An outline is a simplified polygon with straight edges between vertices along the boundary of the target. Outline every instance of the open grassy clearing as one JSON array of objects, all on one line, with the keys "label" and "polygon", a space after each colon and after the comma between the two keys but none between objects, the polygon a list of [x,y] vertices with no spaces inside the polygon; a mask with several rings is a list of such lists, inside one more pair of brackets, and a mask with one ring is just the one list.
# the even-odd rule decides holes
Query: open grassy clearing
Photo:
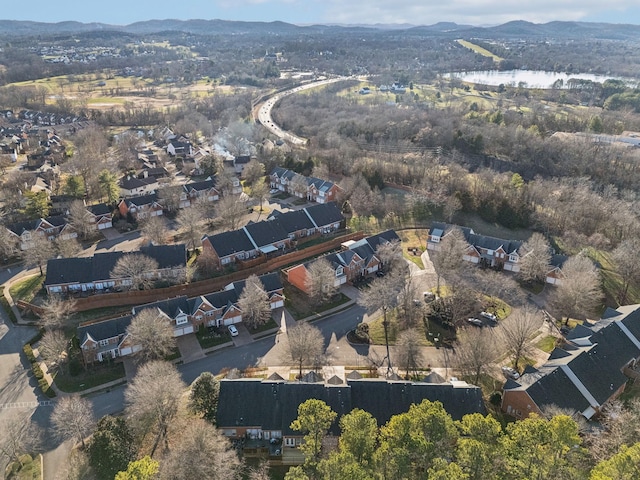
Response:
[{"label": "open grassy clearing", "polygon": [[120,379],[124,380],[125,374],[124,364],[121,361],[116,363],[109,364],[102,366],[92,367],[88,370],[83,371],[75,376],[68,374],[57,373],[54,378],[55,385],[63,392],[72,393],[78,392]]},{"label": "open grassy clearing", "polygon": [[13,284],[9,289],[9,293],[15,302],[19,300],[29,301],[32,300],[42,287],[42,285],[46,277],[38,275],[34,275],[23,279]]},{"label": "open grassy clearing", "polygon": [[554,336],[549,335],[540,339],[536,344],[536,347],[545,352],[549,353],[554,349],[556,344],[557,338]]},{"label": "open grassy clearing", "polygon": [[494,54],[488,50],[478,45],[472,43],[468,41],[462,39],[458,39],[457,42],[461,45],[483,56],[492,58],[495,62],[499,62],[505,59],[502,58]]}]

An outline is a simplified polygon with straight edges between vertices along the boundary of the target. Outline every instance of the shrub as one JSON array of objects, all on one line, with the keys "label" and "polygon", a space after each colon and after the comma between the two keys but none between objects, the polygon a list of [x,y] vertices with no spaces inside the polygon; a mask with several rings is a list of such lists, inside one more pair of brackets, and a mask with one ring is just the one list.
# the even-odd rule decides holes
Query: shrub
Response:
[{"label": "shrub", "polygon": [[363,322],[358,324],[355,330],[355,335],[358,340],[364,343],[370,343],[369,326],[369,325]]},{"label": "shrub", "polygon": [[499,392],[495,392],[492,394],[491,395],[489,400],[491,404],[495,406],[499,406],[501,404],[501,400],[502,398],[500,393]]}]

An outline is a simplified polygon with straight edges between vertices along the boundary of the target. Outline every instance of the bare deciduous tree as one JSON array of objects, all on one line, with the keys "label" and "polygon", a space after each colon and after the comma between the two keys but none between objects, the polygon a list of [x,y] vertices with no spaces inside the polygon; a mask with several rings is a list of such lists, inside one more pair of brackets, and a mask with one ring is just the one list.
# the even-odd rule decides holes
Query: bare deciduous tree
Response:
[{"label": "bare deciduous tree", "polygon": [[203,208],[198,204],[190,206],[192,207],[180,210],[176,219],[178,226],[185,238],[188,247],[192,248],[196,248],[200,242],[203,232],[202,226],[201,225],[205,217],[204,216]]},{"label": "bare deciduous tree", "polygon": [[336,284],[336,280],[335,271],[325,258],[319,258],[308,265],[306,274],[305,283],[311,302],[315,305],[320,305],[331,299],[337,293],[339,288]]},{"label": "bare deciduous tree", "polygon": [[437,294],[440,295],[440,281],[442,276],[454,274],[460,270],[464,262],[463,258],[469,246],[461,230],[457,228],[453,228],[444,235],[439,245],[439,250],[433,252],[432,256],[432,260],[437,276]]},{"label": "bare deciduous tree", "polygon": [[622,304],[626,303],[628,291],[631,285],[640,283],[640,261],[638,261],[638,253],[640,250],[640,241],[636,238],[631,238],[620,243],[612,253],[612,259],[616,266],[616,270],[622,279],[621,289],[618,293],[618,302]]},{"label": "bare deciduous tree", "polygon": [[163,245],[167,243],[169,232],[164,216],[151,216],[144,221],[141,227],[141,232],[142,236],[155,245]]},{"label": "bare deciduous tree", "polygon": [[31,419],[20,415],[18,410],[14,410],[3,419],[0,423],[0,431],[3,433],[0,436],[0,458],[3,458],[10,462],[19,462],[21,454],[28,453],[32,453],[40,446],[41,436],[41,432]]},{"label": "bare deciduous tree", "polygon": [[518,370],[518,364],[521,358],[525,356],[531,351],[533,338],[543,322],[542,317],[539,311],[530,307],[525,307],[513,312],[507,319],[502,321],[499,327],[499,332],[502,342],[509,353],[514,359],[514,367]]},{"label": "bare deciduous tree", "polygon": [[4,258],[9,258],[19,253],[18,240],[16,236],[12,234],[2,225],[0,225],[0,255]]},{"label": "bare deciduous tree", "polygon": [[491,332],[485,329],[479,330],[474,327],[467,327],[458,330],[455,360],[456,365],[462,374],[472,379],[471,383],[477,385],[480,377],[495,359],[499,351],[496,344],[496,336]]},{"label": "bare deciduous tree", "polygon": [[409,376],[411,372],[416,372],[421,366],[423,361],[420,338],[418,331],[411,328],[401,332],[398,336],[396,343],[396,352],[398,365],[406,371],[407,376]]},{"label": "bare deciduous tree", "polygon": [[247,213],[246,203],[236,196],[225,196],[218,201],[215,210],[218,224],[223,231],[229,231],[236,230],[239,226],[242,219]]},{"label": "bare deciduous tree", "polygon": [[389,325],[388,314],[390,311],[398,306],[399,295],[402,290],[405,279],[403,275],[392,272],[383,277],[376,278],[361,295],[358,301],[367,311],[370,314],[381,310],[383,314],[383,323],[385,335],[387,369],[389,375],[392,371],[392,367],[389,349],[388,330]]},{"label": "bare deciduous tree", "polygon": [[180,480],[203,479],[232,480],[241,477],[240,470],[241,464],[234,449],[232,449],[230,443],[217,428],[203,420],[190,420],[184,429],[179,441],[162,462],[160,478],[168,480]]},{"label": "bare deciduous tree", "polygon": [[251,197],[259,202],[259,212],[261,213],[263,209],[262,207],[265,200],[269,199],[269,185],[263,180],[258,180],[252,185],[251,190]]},{"label": "bare deciduous tree", "polygon": [[62,397],[56,404],[52,413],[51,418],[54,430],[59,437],[64,440],[74,439],[82,444],[83,450],[85,446],[85,438],[92,432],[95,425],[95,419],[92,411],[91,404],[87,399],[77,396],[71,396],[67,397]]},{"label": "bare deciduous tree", "polygon": [[161,204],[170,212],[179,210],[180,206],[181,196],[184,191],[183,185],[168,185],[158,190],[158,196]]},{"label": "bare deciduous tree", "polygon": [[319,329],[305,322],[300,322],[293,327],[287,330],[287,335],[289,346],[289,352],[291,359],[299,366],[299,377],[302,377],[302,368],[305,363],[310,364],[315,364],[322,355],[324,351],[324,339]]},{"label": "bare deciduous tree", "polygon": [[151,432],[155,432],[155,437],[151,452],[152,457],[161,441],[166,441],[167,432],[177,412],[179,401],[186,387],[175,367],[167,362],[157,361],[152,361],[141,366],[136,375],[125,391],[126,413],[137,429],[143,436]]},{"label": "bare deciduous tree", "polygon": [[617,452],[622,445],[632,445],[640,442],[640,401],[636,398],[629,402],[626,406],[620,401],[614,401],[606,405],[603,410],[603,414],[601,423],[604,429],[591,433],[587,438],[590,452],[596,460],[600,461],[609,458]]},{"label": "bare deciduous tree", "polygon": [[549,269],[551,258],[551,251],[550,244],[542,234],[538,233],[533,233],[531,237],[525,242],[519,250],[520,261],[519,262],[520,267],[519,276],[523,281],[528,282],[536,281],[539,282],[544,282]]},{"label": "bare deciduous tree", "polygon": [[567,323],[570,318],[584,318],[594,313],[596,306],[600,303],[602,296],[599,273],[592,261],[587,256],[577,255],[568,259],[562,267],[562,277],[559,285],[557,285],[551,296],[551,306],[557,317],[565,318]]},{"label": "bare deciduous tree", "polygon": [[305,198],[308,190],[308,183],[307,178],[299,174],[295,174],[291,180],[288,187],[290,192],[297,197],[301,198]]},{"label": "bare deciduous tree", "polygon": [[44,236],[36,234],[32,236],[32,242],[29,248],[21,252],[22,257],[27,264],[34,264],[38,266],[40,271],[40,275],[43,275],[43,266],[51,259],[55,257],[55,245]]},{"label": "bare deciduous tree", "polygon": [[82,246],[78,240],[74,238],[62,239],[64,238],[57,238],[53,243],[58,257],[67,258],[72,258],[77,256],[82,250]]},{"label": "bare deciduous tree", "polygon": [[82,200],[74,200],[69,207],[69,215],[70,223],[81,237],[82,238],[86,238],[96,229],[96,225],[93,220],[93,218]]},{"label": "bare deciduous tree", "polygon": [[59,329],[63,327],[67,319],[75,311],[76,301],[73,299],[64,299],[59,296],[55,295],[53,296],[49,296],[41,306],[43,311],[41,317],[43,326],[48,330]]},{"label": "bare deciduous tree", "polygon": [[137,289],[149,289],[153,285],[155,274],[159,267],[158,262],[146,255],[142,254],[133,254],[129,253],[122,256],[116,263],[111,273],[111,277],[129,280],[132,288]]},{"label": "bare deciduous tree", "polygon": [[130,324],[127,328],[127,334],[132,345],[138,345],[142,348],[135,355],[143,362],[162,359],[171,354],[176,345],[173,329],[169,320],[155,308],[147,308],[138,312],[132,319]]},{"label": "bare deciduous tree", "polygon": [[68,352],[69,340],[61,330],[50,330],[45,332],[38,344],[38,351],[43,360],[47,363],[49,370],[53,371],[57,369],[64,370],[64,367],[68,360]]},{"label": "bare deciduous tree", "polygon": [[248,185],[252,186],[261,179],[265,178],[265,164],[261,163],[254,159],[252,159],[247,164],[243,170],[242,175]]},{"label": "bare deciduous tree", "polygon": [[238,299],[238,304],[242,313],[243,322],[250,328],[254,329],[261,325],[265,324],[271,316],[271,309],[268,295],[264,289],[263,285],[256,275],[251,275],[246,279],[244,287]]}]

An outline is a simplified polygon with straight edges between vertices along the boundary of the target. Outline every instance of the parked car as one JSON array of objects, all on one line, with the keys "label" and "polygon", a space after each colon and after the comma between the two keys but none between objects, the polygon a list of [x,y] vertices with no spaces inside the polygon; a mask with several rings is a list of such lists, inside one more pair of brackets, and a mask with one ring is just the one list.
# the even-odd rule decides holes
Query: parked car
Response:
[{"label": "parked car", "polygon": [[435,293],[428,291],[424,291],[423,294],[424,301],[427,303],[429,303],[435,300],[436,298],[436,297]]},{"label": "parked car", "polygon": [[383,277],[385,276],[385,272],[384,272],[380,270],[377,270],[379,271],[375,271],[377,272],[375,273],[377,277]]},{"label": "parked car", "polygon": [[238,336],[239,333],[237,329],[234,325],[229,325],[228,328],[228,330],[231,336],[233,337]]},{"label": "parked car", "polygon": [[520,375],[516,370],[512,368],[507,366],[502,366],[504,367],[501,367],[502,372],[505,377],[508,378],[515,380],[519,379]]},{"label": "parked car", "polygon": [[482,311],[479,315],[493,322],[497,322],[497,318],[496,315],[493,314],[485,311]]},{"label": "parked car", "polygon": [[484,325],[483,321],[477,318],[468,318],[467,321],[472,324],[479,327],[483,327]]}]

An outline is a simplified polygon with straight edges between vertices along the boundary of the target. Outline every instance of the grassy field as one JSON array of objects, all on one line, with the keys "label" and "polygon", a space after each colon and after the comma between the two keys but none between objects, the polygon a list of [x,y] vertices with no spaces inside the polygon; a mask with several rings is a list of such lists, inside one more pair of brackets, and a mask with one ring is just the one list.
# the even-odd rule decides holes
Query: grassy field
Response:
[{"label": "grassy field", "polygon": [[334,301],[326,303],[316,307],[310,304],[308,296],[305,293],[290,285],[285,285],[284,289],[285,299],[285,306],[294,318],[298,320],[317,314],[321,313],[335,307],[342,305],[351,299],[340,292],[339,295]]},{"label": "grassy field", "polygon": [[[402,250],[404,258],[414,263],[424,270],[424,266],[420,256],[422,252],[426,249],[426,240],[428,233],[428,229],[408,229],[406,230],[399,230],[397,233],[401,240],[402,244]],[[407,248],[418,248],[417,255],[413,255]]]},{"label": "grassy field", "polygon": [[9,293],[14,301],[23,300],[28,302],[32,300],[42,287],[45,277],[38,275],[27,277],[13,284],[9,289]]},{"label": "grassy field", "polygon": [[62,392],[73,393],[98,386],[119,379],[124,379],[125,375],[124,365],[121,361],[107,366],[92,367],[88,370],[83,372],[77,376],[65,375],[59,373],[55,375],[54,380],[55,384]]},{"label": "grassy field", "polygon": [[545,352],[549,353],[555,348],[557,339],[556,337],[550,335],[545,337],[544,337],[537,342],[536,347]]},{"label": "grassy field", "polygon": [[465,40],[459,39],[456,41],[461,45],[483,56],[492,58],[497,63],[503,60],[503,58],[496,55],[484,48]]}]

